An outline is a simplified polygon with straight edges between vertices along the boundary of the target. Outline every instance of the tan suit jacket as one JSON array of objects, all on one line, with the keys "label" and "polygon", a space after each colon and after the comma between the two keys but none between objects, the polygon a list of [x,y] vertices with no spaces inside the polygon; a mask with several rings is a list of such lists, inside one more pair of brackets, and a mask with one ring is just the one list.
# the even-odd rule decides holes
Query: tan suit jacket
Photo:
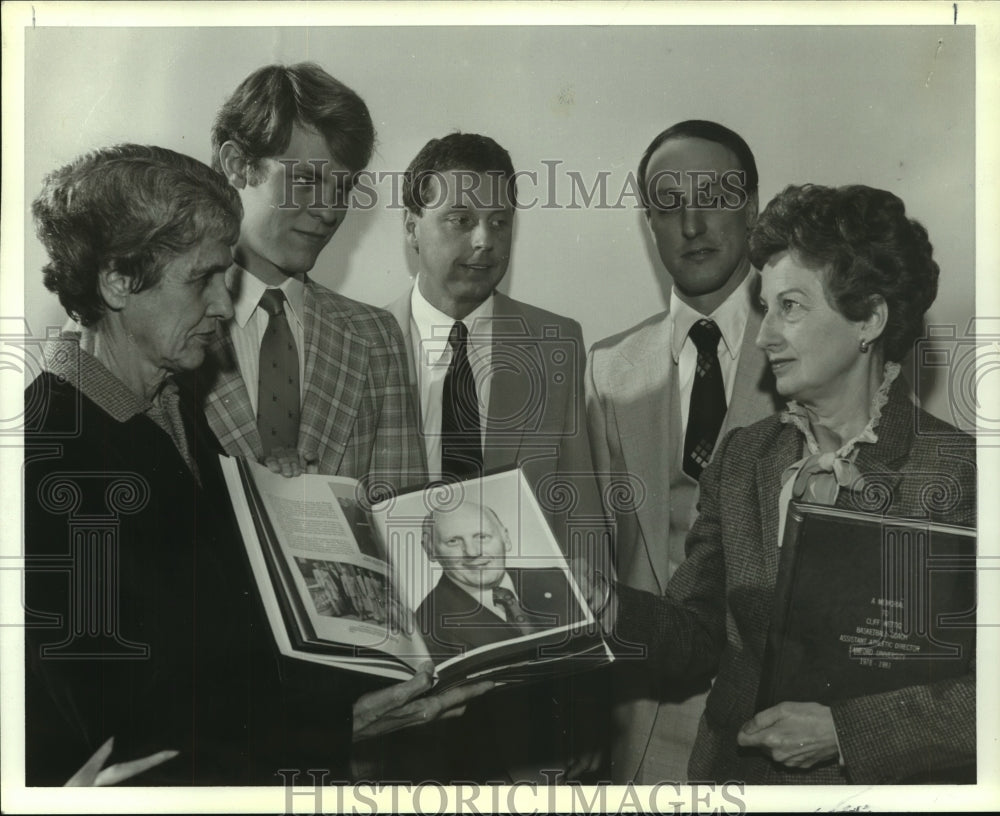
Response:
[{"label": "tan suit jacket", "polygon": [[[671,475],[677,466],[670,458],[679,447],[671,432],[672,417],[679,414],[676,368],[670,351],[673,322],[668,312],[661,313],[624,332],[596,343],[589,354],[585,384],[590,438],[602,495],[607,499],[606,513],[615,525],[615,558],[620,582],[661,596],[683,554],[671,554],[667,545],[671,510]],[[744,333],[732,397],[719,438],[732,428],[748,425],[774,412],[779,407],[764,354],[754,345],[762,317],[752,309]],[[667,730],[679,727],[667,717],[657,717],[660,699],[651,695],[616,703],[617,732],[612,749],[612,780],[621,784],[634,779],[656,729]],[[674,766],[686,767],[687,756],[675,758]]]}]

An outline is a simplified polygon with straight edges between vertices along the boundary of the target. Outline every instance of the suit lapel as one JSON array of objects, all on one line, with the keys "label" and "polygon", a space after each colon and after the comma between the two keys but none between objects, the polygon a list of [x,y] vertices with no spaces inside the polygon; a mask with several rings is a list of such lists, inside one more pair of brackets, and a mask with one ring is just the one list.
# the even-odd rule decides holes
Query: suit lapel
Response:
[{"label": "suit lapel", "polygon": [[763,550],[763,562],[768,581],[772,583],[777,580],[777,570],[780,551],[778,541],[779,519],[779,498],[782,485],[781,477],[785,469],[800,458],[803,451],[802,438],[798,430],[790,425],[783,425],[770,452],[759,459],[756,465],[757,489],[762,534],[759,543]]},{"label": "suit lapel", "polygon": [[859,510],[880,513],[887,513],[897,497],[896,489],[901,477],[896,463],[907,458],[910,452],[913,425],[912,412],[916,409],[909,399],[902,382],[898,380],[891,388],[889,397],[876,430],[878,441],[874,444],[862,444],[858,446],[858,455],[855,463],[865,478],[866,488],[864,493],[855,499],[855,505]]},{"label": "suit lapel", "polygon": [[242,456],[257,461],[263,456],[263,450],[256,419],[245,383],[239,371],[232,340],[229,333],[229,324],[225,324],[210,348],[209,357],[212,362],[209,376],[215,378],[207,390],[205,411],[209,424],[223,448],[229,455]]},{"label": "suit lapel", "polygon": [[774,382],[764,352],[755,345],[761,322],[761,312],[752,306],[744,332],[732,395],[723,426],[719,435],[719,440],[732,428],[748,426],[780,409],[782,404],[774,389]]},{"label": "suit lapel", "polygon": [[548,383],[538,382],[537,376],[546,371],[537,343],[528,342],[537,336],[537,327],[528,325],[526,317],[508,297],[498,293],[494,297],[493,318],[491,322],[491,380],[484,455],[484,466],[487,470],[508,466],[516,462],[526,427],[546,427],[536,411],[545,411],[547,400],[537,398],[538,393],[543,395]]},{"label": "suit lapel", "polygon": [[352,437],[360,401],[365,389],[369,351],[368,342],[353,333],[346,323],[345,315],[338,314],[317,293],[311,282],[307,280],[304,301],[305,386],[299,432],[299,450],[318,455],[325,471],[336,472]]},{"label": "suit lapel", "polygon": [[669,553],[666,545],[670,514],[671,454],[664,455],[663,446],[672,444],[669,423],[675,409],[675,368],[670,354],[672,320],[666,319],[632,360],[623,359],[609,378],[612,393],[625,394],[634,391],[642,397],[617,402],[618,427],[636,431],[620,439],[624,461],[635,463],[634,472],[653,474],[653,483],[644,486],[646,495],[636,512],[646,559],[652,569],[661,592],[669,579]]},{"label": "suit lapel", "polygon": [[[392,303],[385,307],[395,318],[401,330],[407,354],[409,382],[414,389],[418,388],[418,379],[416,367],[416,351],[413,347],[411,327],[412,315],[411,302],[412,286],[402,296]],[[419,411],[419,398],[417,404]]]}]

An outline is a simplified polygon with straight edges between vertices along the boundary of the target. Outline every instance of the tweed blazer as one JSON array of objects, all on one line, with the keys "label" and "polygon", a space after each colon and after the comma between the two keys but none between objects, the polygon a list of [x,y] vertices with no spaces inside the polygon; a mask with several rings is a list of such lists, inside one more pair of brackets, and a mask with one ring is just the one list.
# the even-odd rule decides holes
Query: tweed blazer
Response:
[{"label": "tweed blazer", "polygon": [[[347,298],[306,279],[304,299],[304,391],[299,428],[298,451],[318,457],[320,473],[384,483],[396,489],[426,480],[423,449],[417,432],[415,408],[407,381],[404,344],[394,320],[382,310]],[[228,329],[224,327],[197,379],[205,397],[205,411],[213,431],[228,454],[260,460],[264,453],[247,388],[240,374]]]},{"label": "tweed blazer", "polygon": [[[488,471],[520,466],[533,487],[541,505],[565,551],[572,537],[568,526],[576,519],[603,531],[602,513],[587,434],[583,393],[585,349],[579,322],[498,294],[494,294],[492,374],[489,413],[484,448],[484,468]],[[411,289],[388,307],[400,326],[408,354],[411,389],[419,411],[418,384],[411,333]],[[604,557],[591,551],[587,557]]]},{"label": "tweed blazer", "polygon": [[[619,633],[623,640],[645,642],[652,662],[664,676],[681,675],[721,660],[689,765],[690,778],[720,781],[736,779],[750,783],[871,784],[899,782],[914,777],[931,778],[950,769],[975,764],[975,681],[973,675],[850,700],[831,706],[845,766],[833,762],[804,772],[785,768],[755,751],[739,750],[736,731],[753,716],[778,567],[779,492],[782,472],[804,454],[801,432],[776,416],[727,434],[702,478],[700,514],[687,540],[687,557],[669,583],[665,598],[620,587]],[[975,440],[916,408],[909,399],[902,381],[895,382],[883,411],[876,444],[861,444],[856,462],[868,485],[861,494],[842,490],[837,506],[868,512],[972,526],[976,520]]]}]

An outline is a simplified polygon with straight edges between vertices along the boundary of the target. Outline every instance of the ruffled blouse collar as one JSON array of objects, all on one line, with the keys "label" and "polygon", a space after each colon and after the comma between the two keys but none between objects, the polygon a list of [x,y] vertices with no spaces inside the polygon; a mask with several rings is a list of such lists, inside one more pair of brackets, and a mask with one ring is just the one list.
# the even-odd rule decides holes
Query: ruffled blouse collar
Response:
[{"label": "ruffled blouse collar", "polygon": [[877,429],[882,416],[882,411],[889,399],[890,388],[900,373],[900,364],[888,361],[884,366],[883,381],[873,396],[870,408],[870,418],[863,430],[835,451],[822,452],[814,434],[805,409],[794,400],[789,402],[785,411],[780,414],[781,422],[792,425],[800,431],[806,442],[807,454],[788,467],[782,474],[782,488],[779,500],[780,519],[778,545],[782,542],[787,507],[790,500],[827,505],[835,504],[841,488],[859,492],[864,486],[864,478],[855,464],[859,445],[876,443],[878,439]]}]

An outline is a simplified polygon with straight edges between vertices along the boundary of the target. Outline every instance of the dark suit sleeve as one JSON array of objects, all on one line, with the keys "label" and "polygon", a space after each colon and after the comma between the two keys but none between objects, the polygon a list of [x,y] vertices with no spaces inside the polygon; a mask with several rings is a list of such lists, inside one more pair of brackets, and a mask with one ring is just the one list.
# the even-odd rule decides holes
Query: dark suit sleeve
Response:
[{"label": "dark suit sleeve", "polygon": [[616,632],[618,646],[638,642],[647,648],[649,659],[665,679],[712,675],[726,642],[726,586],[719,499],[721,479],[734,435],[740,433],[738,429],[726,435],[702,476],[700,487],[699,515],[686,541],[686,558],[670,581],[663,598],[617,583],[618,617]]},{"label": "dark suit sleeve", "polygon": [[380,406],[380,414],[373,447],[369,478],[378,483],[387,482],[396,490],[423,483],[427,474],[423,445],[418,431],[417,414],[413,390],[409,383],[406,349],[399,325],[389,313],[383,311],[379,316],[379,329],[382,341],[372,346],[370,361],[373,384],[376,394],[376,404]]}]

